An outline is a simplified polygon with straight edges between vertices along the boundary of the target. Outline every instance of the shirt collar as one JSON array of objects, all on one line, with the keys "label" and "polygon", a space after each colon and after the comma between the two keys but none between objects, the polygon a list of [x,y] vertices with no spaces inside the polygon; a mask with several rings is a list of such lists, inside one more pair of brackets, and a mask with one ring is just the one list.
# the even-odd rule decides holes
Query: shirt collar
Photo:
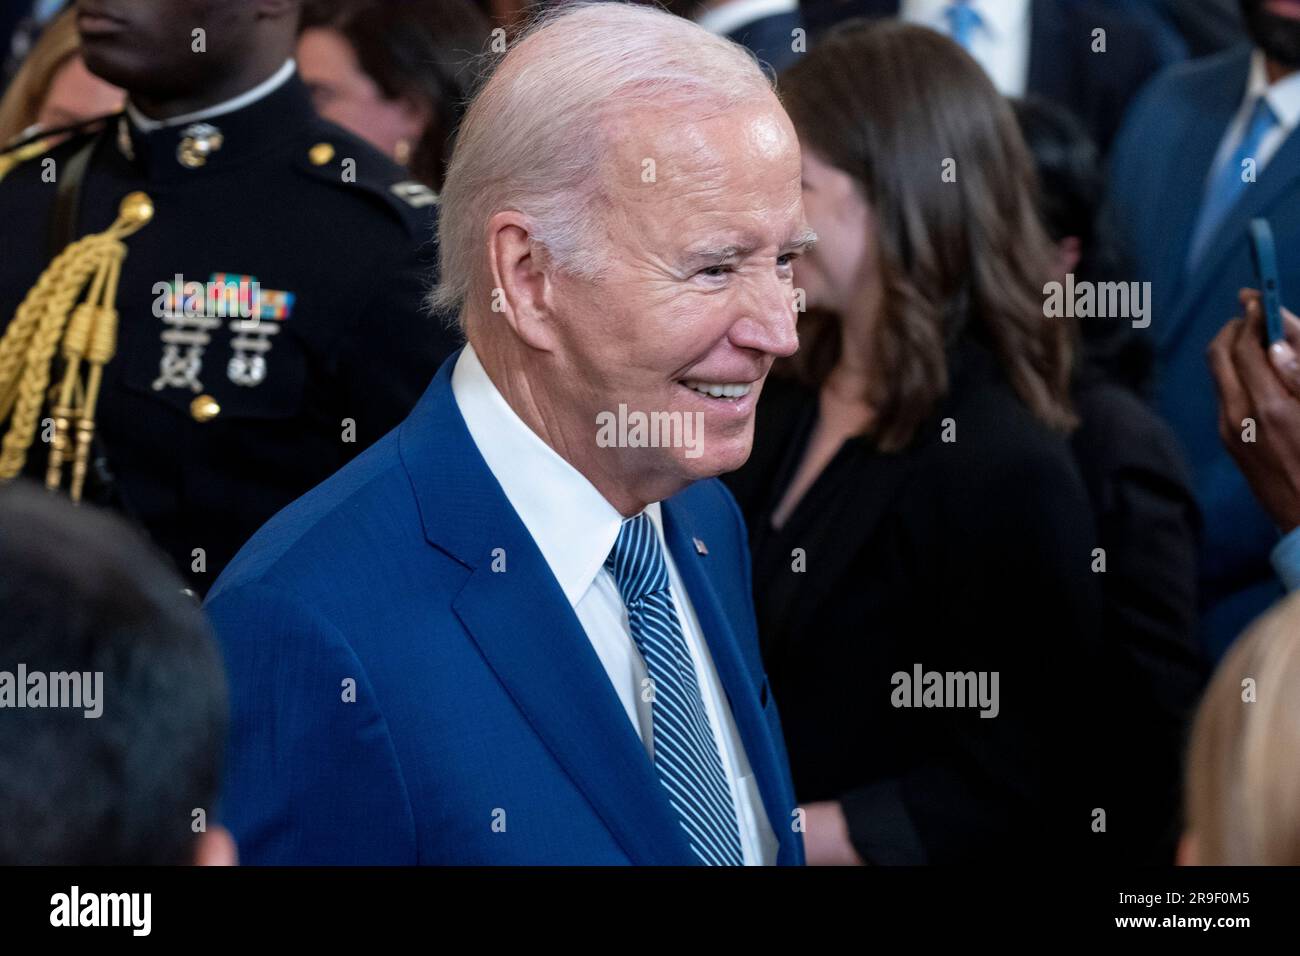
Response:
[{"label": "shirt collar", "polygon": [[[982,27],[994,41],[1001,41],[1016,31],[1025,29],[1030,13],[1030,0],[969,0],[968,5],[980,15]],[[949,26],[946,11],[952,4],[953,0],[903,0],[899,16],[905,20],[930,26],[946,33]]]},{"label": "shirt collar", "polygon": [[251,89],[237,96],[202,110],[162,120],[153,120],[143,115],[129,100],[126,104],[126,112],[132,124],[141,132],[152,132],[160,129],[203,121],[242,109],[264,98],[285,84],[296,71],[295,59],[290,58],[269,78]]},{"label": "shirt collar", "polygon": [[733,0],[710,9],[701,14],[696,21],[699,26],[715,34],[724,36],[746,25],[766,17],[795,12],[798,8],[798,0]]},{"label": "shirt collar", "polygon": [[1281,127],[1288,132],[1296,127],[1300,120],[1300,71],[1293,73],[1270,86],[1268,82],[1264,54],[1256,48],[1252,56],[1247,90],[1246,103],[1253,104],[1261,96],[1266,97],[1271,108]]},{"label": "shirt collar", "polygon": [[[508,404],[483,367],[472,346],[467,343],[458,359],[451,379],[452,392],[472,439],[544,558],[572,607],[577,605],[598,575],[618,536],[624,518],[587,479],[535,433]],[[660,506],[656,501],[645,509],[654,522],[662,544],[663,539]]]}]

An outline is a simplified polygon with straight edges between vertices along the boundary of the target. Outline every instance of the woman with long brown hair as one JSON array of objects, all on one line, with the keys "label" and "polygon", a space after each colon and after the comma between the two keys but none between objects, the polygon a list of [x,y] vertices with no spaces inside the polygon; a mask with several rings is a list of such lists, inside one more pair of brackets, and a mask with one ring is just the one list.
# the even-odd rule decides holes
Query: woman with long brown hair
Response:
[{"label": "woman with long brown hair", "polygon": [[844,24],[780,79],[778,89],[801,138],[806,216],[821,238],[794,266],[809,311],[800,321],[801,347],[787,378],[770,379],[760,400],[753,456],[730,480],[750,526],[759,630],[774,696],[781,709],[810,862],[926,863],[1003,861],[1048,852],[1059,858],[1070,838],[1093,836],[1081,744],[1082,690],[1094,661],[1094,523],[1065,439],[1076,421],[1069,400],[1072,328],[1045,314],[1043,296],[1052,249],[1036,215],[1033,167],[1011,111],[973,60],[945,36],[902,23]]}]

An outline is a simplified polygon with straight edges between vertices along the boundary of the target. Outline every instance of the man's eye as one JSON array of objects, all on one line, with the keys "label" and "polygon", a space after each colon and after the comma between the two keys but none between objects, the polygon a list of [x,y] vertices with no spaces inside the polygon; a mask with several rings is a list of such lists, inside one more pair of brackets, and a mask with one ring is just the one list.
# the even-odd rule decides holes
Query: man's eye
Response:
[{"label": "man's eye", "polygon": [[728,265],[719,265],[703,268],[698,274],[715,278],[720,277],[732,271],[732,267]]},{"label": "man's eye", "polygon": [[791,265],[794,259],[798,258],[798,253],[792,253],[794,252],[784,254],[778,257],[777,262],[778,267],[785,267]]}]

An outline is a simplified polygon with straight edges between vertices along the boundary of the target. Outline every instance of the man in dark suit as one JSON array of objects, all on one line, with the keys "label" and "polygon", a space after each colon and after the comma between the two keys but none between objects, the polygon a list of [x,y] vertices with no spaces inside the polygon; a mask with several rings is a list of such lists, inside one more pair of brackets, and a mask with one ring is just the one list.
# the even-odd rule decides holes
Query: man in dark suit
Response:
[{"label": "man in dark suit", "polygon": [[[1263,0],[1242,0],[1253,45],[1172,68],[1142,93],[1126,120],[1112,159],[1110,201],[1116,225],[1137,269],[1132,279],[1152,282],[1150,335],[1158,355],[1156,401],[1186,450],[1205,524],[1201,570],[1202,640],[1218,656],[1249,621],[1282,593],[1268,561],[1278,538],[1277,528],[1255,499],[1220,439],[1216,393],[1205,358],[1208,344],[1237,309],[1237,290],[1255,284],[1248,237],[1248,221],[1259,216],[1271,220],[1279,250],[1300,245],[1300,102],[1300,3],[1290,1],[1294,18],[1273,13]],[[1282,291],[1300,289],[1300,259],[1280,256]],[[1252,441],[1251,423],[1237,422],[1238,440]]]},{"label": "man in dark suit", "polygon": [[1015,97],[1032,94],[1061,104],[1082,119],[1101,151],[1106,152],[1129,100],[1162,64],[1157,40],[1152,30],[1140,20],[1083,0],[802,0],[801,11],[811,44],[833,24],[851,17],[878,18],[896,16],[939,30],[955,38],[982,64],[1002,94]]},{"label": "man in dark suit", "polygon": [[1220,52],[1238,44],[1246,38],[1237,0],[1092,0],[1108,8],[1142,19],[1152,25],[1158,36],[1162,60],[1170,63]]},{"label": "man in dark suit", "polygon": [[[1194,709],[1209,674],[1198,639],[1196,590],[1199,519],[1190,474],[1173,431],[1148,405],[1151,348],[1126,316],[1081,318],[1078,358],[1072,393],[1080,423],[1070,441],[1090,501],[1107,566],[1099,578],[1102,595],[1102,651],[1111,704],[1097,717],[1096,728],[1107,736],[1106,759],[1092,780],[1109,815],[1106,837],[1093,845],[1103,859],[1164,866],[1173,863],[1178,836],[1182,756]],[[1078,123],[1054,105],[1034,100],[1016,102],[1017,119],[1037,166],[1040,214],[1057,249],[1057,281],[1099,283],[1126,279],[1127,267],[1119,261],[1099,214],[1104,198],[1104,177],[1095,149]]]},{"label": "man in dark suit", "polygon": [[702,3],[691,2],[685,5],[690,9],[690,14],[700,26],[743,45],[778,73],[794,63],[806,46],[798,0],[706,0]]},{"label": "man in dark suit", "polygon": [[752,443],[754,405],[771,362],[795,351],[792,260],[812,238],[802,214],[798,141],[766,78],[744,51],[682,19],[649,7],[601,3],[551,15],[506,56],[466,113],[443,192],[438,302],[456,309],[470,344],[446,362],[409,419],[346,469],[274,518],[233,561],[208,599],[230,673],[233,721],[225,815],[248,863],[802,864],[804,851],[780,724],[759,654],[743,525],[734,501],[714,476],[743,464]]}]

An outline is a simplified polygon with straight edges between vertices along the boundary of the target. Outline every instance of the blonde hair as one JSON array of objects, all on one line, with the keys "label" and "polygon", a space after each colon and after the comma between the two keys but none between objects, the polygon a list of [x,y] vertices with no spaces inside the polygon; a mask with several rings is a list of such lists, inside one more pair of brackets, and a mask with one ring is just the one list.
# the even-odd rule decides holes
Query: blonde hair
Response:
[{"label": "blonde hair", "polygon": [[599,258],[592,248],[600,223],[602,128],[608,117],[635,104],[674,109],[691,118],[721,113],[749,99],[772,94],[771,83],[749,51],[682,18],[653,7],[614,2],[568,4],[543,15],[522,33],[472,102],[461,127],[439,201],[439,285],[431,295],[433,308],[456,314],[471,294],[479,295],[486,224],[492,214],[503,209],[516,209],[530,218],[534,234],[558,267],[588,278],[599,275]]},{"label": "blonde hair", "polygon": [[1300,865],[1300,594],[1290,596],[1251,626],[1223,659],[1200,705],[1194,726],[1187,772],[1187,825],[1195,846],[1196,863],[1208,865]]},{"label": "blonde hair", "polygon": [[70,8],[58,16],[43,32],[28,54],[0,102],[0,149],[34,125],[57,73],[80,49],[80,37],[76,27],[75,9]]}]

